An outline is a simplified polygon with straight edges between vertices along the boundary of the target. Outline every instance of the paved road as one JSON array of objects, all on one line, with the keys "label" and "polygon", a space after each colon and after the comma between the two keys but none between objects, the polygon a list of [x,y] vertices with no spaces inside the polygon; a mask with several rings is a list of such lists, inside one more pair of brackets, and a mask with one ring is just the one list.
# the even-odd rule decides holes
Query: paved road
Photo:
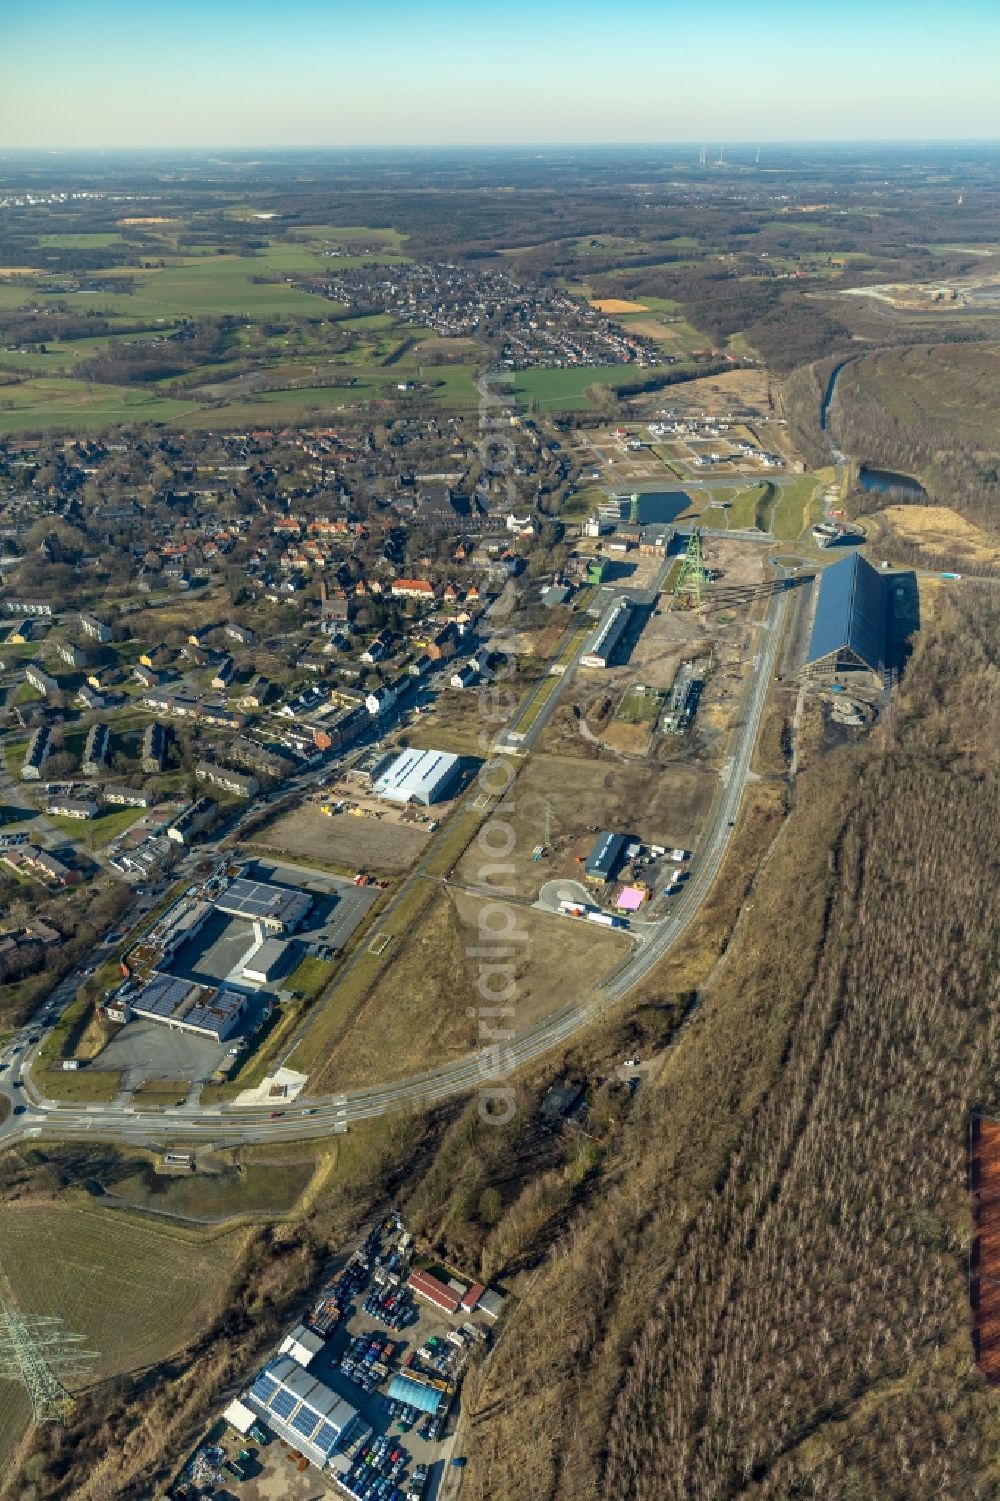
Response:
[{"label": "paved road", "polygon": [[[490,1060],[478,1053],[397,1082],[291,1104],[277,1115],[265,1108],[221,1107],[207,1111],[196,1104],[163,1113],[141,1112],[112,1105],[62,1106],[32,1098],[29,1088],[16,1085],[25,1053],[19,1052],[0,1081],[0,1091],[24,1108],[24,1114],[10,1117],[0,1131],[0,1139],[106,1137],[131,1142],[211,1142],[230,1143],[320,1137],[346,1129],[348,1124],[400,1110],[417,1108],[468,1092],[484,1083]],[[769,601],[730,756],[683,894],[676,897],[669,913],[601,986],[579,1000],[565,1006],[516,1035],[509,1045],[508,1062],[516,1068],[554,1049],[634,988],[680,939],[695,920],[725,857],[745,788],[788,605],[789,591],[777,590]]]}]

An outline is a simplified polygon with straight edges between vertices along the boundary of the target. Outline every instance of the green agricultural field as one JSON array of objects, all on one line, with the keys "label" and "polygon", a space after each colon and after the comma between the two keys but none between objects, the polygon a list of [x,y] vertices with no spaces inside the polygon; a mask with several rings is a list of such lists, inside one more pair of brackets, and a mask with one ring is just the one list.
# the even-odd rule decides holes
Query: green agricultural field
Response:
[{"label": "green agricultural field", "polygon": [[[429,391],[401,392],[396,387],[401,380],[416,378],[415,372],[402,363],[388,368],[343,365],[345,381],[344,385],[313,385],[256,392],[239,404],[240,421],[270,423],[278,421],[295,422],[375,401],[390,401],[394,404],[422,406],[429,402],[451,408],[474,408],[478,399],[472,370],[465,366],[435,367],[427,370],[423,380],[432,387]],[[187,428],[210,428],[220,425],[219,410],[204,410],[184,415]]]},{"label": "green agricultural field", "polygon": [[0,280],[0,310],[19,308],[34,294],[26,287],[12,284],[4,280]]},{"label": "green agricultural field", "polygon": [[[46,345],[46,353],[6,351],[0,351],[0,367],[6,370],[38,376],[47,375],[70,375],[81,360],[90,356],[94,351],[89,348],[82,348],[76,343]],[[98,345],[105,345],[109,340],[97,340]],[[0,388],[1,397],[4,388]]]},{"label": "green agricultural field", "polygon": [[150,271],[124,271],[136,280],[134,293],[32,293],[42,302],[62,302],[74,311],[85,309],[143,317],[171,319],[186,317],[234,315],[265,316],[282,315],[325,316],[328,307],[323,300],[278,281],[256,284],[251,277],[315,273],[327,263],[299,246],[273,246],[256,256],[221,256],[202,258],[191,264]]},{"label": "green agricultural field", "polygon": [[92,431],[120,422],[165,422],[184,416],[192,410],[189,403],[151,393],[139,388],[127,388],[53,377],[32,379],[15,386],[0,387],[0,434],[57,429],[67,432]]},{"label": "green agricultural field", "polygon": [[399,252],[404,242],[405,236],[393,228],[374,228],[361,226],[305,225],[296,225],[289,230],[289,234],[292,239],[323,244],[369,239],[385,245],[387,250]]},{"label": "green agricultural field", "polygon": [[630,365],[559,369],[532,369],[516,372],[510,391],[523,404],[535,403],[540,410],[585,410],[592,406],[586,395],[587,388],[594,385],[617,387],[628,385],[649,375],[649,371]]},{"label": "green agricultural field", "polygon": [[207,1239],[137,1222],[116,1213],[58,1204],[7,1203],[0,1219],[0,1266],[20,1309],[28,1313],[60,1317],[67,1331],[83,1335],[88,1347],[99,1353],[88,1379],[139,1368],[166,1356],[203,1328],[219,1310],[247,1237],[240,1231]]},{"label": "green agricultural field", "polygon": [[42,234],[38,239],[37,244],[44,247],[94,249],[122,245],[124,237],[120,232],[113,231],[109,232],[87,232]]}]

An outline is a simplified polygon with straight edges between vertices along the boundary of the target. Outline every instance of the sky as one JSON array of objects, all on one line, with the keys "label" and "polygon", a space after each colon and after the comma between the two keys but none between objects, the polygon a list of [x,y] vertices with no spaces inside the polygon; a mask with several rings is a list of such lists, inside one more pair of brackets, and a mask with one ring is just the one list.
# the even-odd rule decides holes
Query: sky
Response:
[{"label": "sky", "polygon": [[820,5],[814,0],[617,0],[515,0],[485,5],[454,0],[87,0],[0,0],[0,148],[253,147],[672,142],[990,139],[1000,138],[1000,5],[993,0],[848,0]]}]

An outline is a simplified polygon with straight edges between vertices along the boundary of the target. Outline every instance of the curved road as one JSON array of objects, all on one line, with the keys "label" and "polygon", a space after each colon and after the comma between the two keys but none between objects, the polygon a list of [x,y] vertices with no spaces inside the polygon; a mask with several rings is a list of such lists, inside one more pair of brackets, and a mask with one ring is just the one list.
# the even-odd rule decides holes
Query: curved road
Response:
[{"label": "curved road", "polygon": [[[490,1055],[477,1053],[398,1082],[290,1104],[275,1115],[265,1107],[216,1107],[185,1106],[163,1112],[143,1112],[124,1105],[67,1106],[33,1097],[28,1086],[16,1084],[25,1054],[14,1056],[9,1077],[0,1080],[0,1091],[24,1113],[10,1116],[0,1129],[0,1139],[105,1136],[132,1142],[213,1142],[234,1144],[269,1139],[318,1137],[345,1130],[348,1124],[399,1110],[417,1109],[482,1086],[490,1077]],[[550,1051],[627,995],[683,936],[696,919],[726,854],[744,792],[781,637],[789,596],[788,589],[777,589],[769,598],[730,756],[684,890],[673,899],[669,911],[600,987],[515,1035],[506,1047],[507,1062],[512,1070]]]}]

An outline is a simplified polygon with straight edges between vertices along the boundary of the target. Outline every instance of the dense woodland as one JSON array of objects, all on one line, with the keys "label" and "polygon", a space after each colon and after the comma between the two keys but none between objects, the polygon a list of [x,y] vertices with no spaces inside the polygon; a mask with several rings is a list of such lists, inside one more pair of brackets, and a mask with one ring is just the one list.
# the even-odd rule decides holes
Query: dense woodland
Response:
[{"label": "dense woodland", "polygon": [[[929,366],[925,405],[911,407],[905,416],[893,411],[893,368],[883,371],[876,360],[864,362],[857,375],[850,365],[838,381],[831,408],[830,423],[837,440],[854,457],[872,465],[920,478],[935,500],[948,505],[970,521],[995,533],[1000,517],[1000,436],[994,423],[996,376],[1000,366],[1000,352],[996,345],[970,346],[965,362],[957,359],[955,346],[930,347],[923,355]],[[948,421],[948,410],[959,402],[963,407],[961,432]],[[939,416],[933,410],[936,397],[942,408]],[[873,496],[867,495],[864,500],[870,508]]]},{"label": "dense woodland", "polygon": [[995,1424],[993,1402],[972,1368],[965,1262],[970,1232],[964,1162],[970,1107],[995,1107],[1000,1045],[996,984],[995,846],[1000,820],[996,757],[1000,719],[997,612],[987,596],[968,593],[923,633],[903,699],[871,750],[837,753],[802,778],[799,806],[757,887],[758,930],[744,926],[694,1028],[679,1045],[617,1155],[594,1207],[580,1214],[517,1314],[478,1394],[478,1459],[470,1493],[478,1497],[862,1497],[985,1496],[997,1493],[990,1440]]}]

